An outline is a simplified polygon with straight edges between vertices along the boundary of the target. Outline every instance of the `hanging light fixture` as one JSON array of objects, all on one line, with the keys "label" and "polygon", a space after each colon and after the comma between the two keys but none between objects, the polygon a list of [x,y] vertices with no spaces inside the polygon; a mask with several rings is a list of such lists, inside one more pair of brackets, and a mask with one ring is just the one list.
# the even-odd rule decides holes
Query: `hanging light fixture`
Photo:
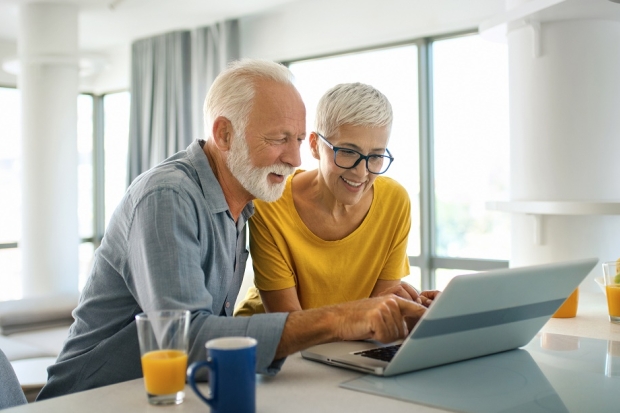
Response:
[{"label": "hanging light fixture", "polygon": [[[79,66],[79,76],[83,78],[95,75],[101,72],[106,67],[107,63],[104,57],[98,55],[88,54],[90,55],[85,55],[79,58],[78,62]],[[12,57],[2,60],[2,69],[7,73],[17,76],[20,72],[21,63],[18,57]]]}]

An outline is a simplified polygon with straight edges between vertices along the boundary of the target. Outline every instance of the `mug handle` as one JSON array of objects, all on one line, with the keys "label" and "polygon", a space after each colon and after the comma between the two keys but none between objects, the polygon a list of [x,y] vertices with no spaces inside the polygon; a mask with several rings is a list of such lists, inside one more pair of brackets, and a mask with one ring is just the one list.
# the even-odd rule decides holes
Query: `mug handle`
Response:
[{"label": "mug handle", "polygon": [[[206,403],[213,408],[216,408],[217,400],[217,395],[215,391],[215,379],[216,361],[210,358],[205,361],[194,362],[189,367],[187,371],[187,378],[190,386],[200,399],[201,399]],[[196,371],[204,367],[205,367],[210,371],[209,380],[211,391],[210,397],[206,396],[198,389],[195,378]]]}]

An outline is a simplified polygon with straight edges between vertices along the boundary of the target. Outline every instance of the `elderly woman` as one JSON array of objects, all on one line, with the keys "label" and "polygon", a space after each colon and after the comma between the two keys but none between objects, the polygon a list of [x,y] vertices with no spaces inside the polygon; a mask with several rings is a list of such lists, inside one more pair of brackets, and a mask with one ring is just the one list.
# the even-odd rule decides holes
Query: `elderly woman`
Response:
[{"label": "elderly woman", "polygon": [[255,213],[250,222],[250,247],[255,275],[255,285],[238,307],[235,315],[248,315],[261,312],[290,312],[376,296],[387,291],[428,305],[435,294],[430,292],[419,295],[412,287],[399,281],[410,272],[406,250],[410,225],[410,201],[406,190],[394,180],[380,175],[387,171],[394,159],[387,147],[393,118],[391,105],[383,94],[371,86],[359,83],[339,84],[325,93],[319,102],[316,117],[316,130],[309,135],[310,152],[318,161],[318,168],[310,171],[299,170],[288,179],[282,197],[273,203],[255,201]]}]

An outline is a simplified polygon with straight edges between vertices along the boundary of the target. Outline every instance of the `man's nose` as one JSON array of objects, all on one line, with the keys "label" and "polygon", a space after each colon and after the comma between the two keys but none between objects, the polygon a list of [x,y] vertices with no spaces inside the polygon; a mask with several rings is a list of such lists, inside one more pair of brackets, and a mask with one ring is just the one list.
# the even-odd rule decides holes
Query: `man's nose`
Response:
[{"label": "man's nose", "polygon": [[296,139],[291,139],[285,146],[284,152],[281,157],[281,161],[294,167],[298,167],[301,165],[300,144]]}]

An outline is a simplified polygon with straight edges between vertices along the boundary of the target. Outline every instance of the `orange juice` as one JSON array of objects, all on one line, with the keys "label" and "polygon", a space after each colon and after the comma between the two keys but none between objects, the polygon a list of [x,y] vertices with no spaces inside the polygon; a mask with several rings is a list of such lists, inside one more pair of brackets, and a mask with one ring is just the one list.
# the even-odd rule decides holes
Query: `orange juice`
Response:
[{"label": "orange juice", "polygon": [[613,317],[620,317],[620,284],[614,284],[610,285],[606,285],[606,294],[607,298],[609,315]]},{"label": "orange juice", "polygon": [[149,352],[143,355],[141,359],[146,391],[152,395],[161,395],[172,394],[183,390],[185,385],[186,372],[187,366],[187,354],[180,350],[158,350]]},{"label": "orange juice", "polygon": [[577,312],[578,305],[578,301],[579,293],[577,288],[566,300],[554,314],[553,317],[556,318],[568,318],[575,317]]}]

